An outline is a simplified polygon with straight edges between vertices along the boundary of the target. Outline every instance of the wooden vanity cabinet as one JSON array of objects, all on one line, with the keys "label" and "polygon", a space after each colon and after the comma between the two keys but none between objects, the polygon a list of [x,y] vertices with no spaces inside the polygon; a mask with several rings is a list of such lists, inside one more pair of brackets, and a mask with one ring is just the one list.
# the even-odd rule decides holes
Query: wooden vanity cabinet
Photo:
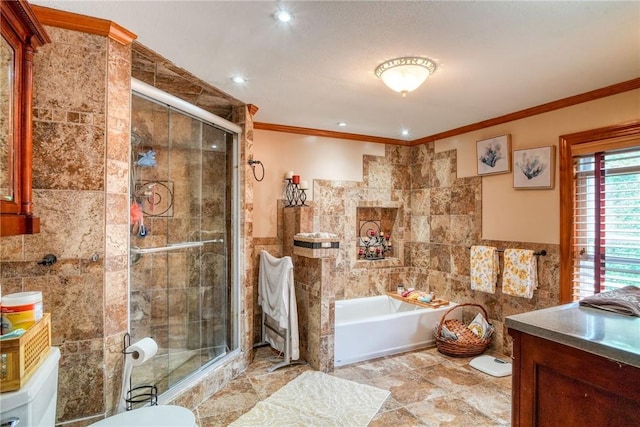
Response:
[{"label": "wooden vanity cabinet", "polygon": [[1,33],[0,48],[0,236],[38,233],[40,228],[39,218],[33,216],[32,197],[32,118],[33,56],[37,48],[50,41],[44,29],[25,0],[0,0],[0,29]]},{"label": "wooden vanity cabinet", "polygon": [[512,426],[640,426],[640,368],[625,364],[585,351],[509,328],[509,335],[513,337]]}]

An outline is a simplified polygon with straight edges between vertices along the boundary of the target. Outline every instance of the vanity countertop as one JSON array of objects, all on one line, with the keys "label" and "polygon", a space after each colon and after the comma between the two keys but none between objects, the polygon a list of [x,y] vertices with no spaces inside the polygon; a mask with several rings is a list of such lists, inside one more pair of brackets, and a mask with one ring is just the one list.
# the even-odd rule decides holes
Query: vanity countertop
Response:
[{"label": "vanity countertop", "polygon": [[640,318],[618,314],[588,307],[580,307],[577,302],[506,317],[506,324],[508,328],[569,346],[625,364],[640,368]]}]

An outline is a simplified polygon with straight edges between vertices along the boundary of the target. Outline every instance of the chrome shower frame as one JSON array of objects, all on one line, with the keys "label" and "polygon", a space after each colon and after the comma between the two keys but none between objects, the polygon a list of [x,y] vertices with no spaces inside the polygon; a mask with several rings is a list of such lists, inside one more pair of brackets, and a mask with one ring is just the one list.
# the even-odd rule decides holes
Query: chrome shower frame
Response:
[{"label": "chrome shower frame", "polygon": [[[199,377],[205,376],[214,371],[231,359],[240,354],[240,337],[242,333],[239,313],[241,312],[241,295],[240,290],[242,254],[244,249],[240,225],[240,205],[241,201],[240,180],[240,142],[242,134],[242,128],[235,124],[143,82],[132,78],[131,85],[131,93],[143,96],[155,101],[166,105],[210,124],[228,133],[233,135],[233,147],[231,155],[232,162],[231,181],[232,188],[231,195],[231,240],[228,253],[231,258],[231,279],[233,283],[231,289],[231,308],[232,318],[227,320],[233,324],[234,335],[228,338],[232,341],[234,350],[230,351],[221,359],[215,359],[193,372],[186,378],[171,387],[158,398],[160,404],[170,402]],[[137,256],[142,256],[145,250],[132,248],[131,253]],[[128,305],[128,329],[131,329],[131,317],[130,308]],[[131,271],[131,256],[129,262],[128,271]],[[129,294],[131,289],[130,274],[129,275]],[[130,193],[136,188],[129,188]]]}]

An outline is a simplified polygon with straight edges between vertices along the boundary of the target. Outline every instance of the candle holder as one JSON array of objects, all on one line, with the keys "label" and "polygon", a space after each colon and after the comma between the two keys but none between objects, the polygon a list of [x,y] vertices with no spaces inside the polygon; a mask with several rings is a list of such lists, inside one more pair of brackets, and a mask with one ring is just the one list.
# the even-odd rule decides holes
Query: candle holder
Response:
[{"label": "candle holder", "polygon": [[306,197],[306,189],[301,189],[299,183],[294,183],[291,178],[285,178],[286,184],[285,191],[285,195],[287,202],[286,207],[293,207],[297,206],[306,207]]},{"label": "candle holder", "polygon": [[383,231],[381,231],[380,226],[376,221],[371,220],[367,221],[364,221],[360,227],[358,257],[365,260],[380,260],[385,259],[386,254],[392,250],[392,246],[389,234],[385,235]]}]

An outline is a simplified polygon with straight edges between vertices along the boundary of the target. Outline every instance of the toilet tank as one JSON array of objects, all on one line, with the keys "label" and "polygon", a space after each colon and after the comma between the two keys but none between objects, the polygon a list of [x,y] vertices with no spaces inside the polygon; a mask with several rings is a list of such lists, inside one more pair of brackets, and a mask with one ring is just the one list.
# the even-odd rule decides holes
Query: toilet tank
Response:
[{"label": "toilet tank", "polygon": [[56,347],[52,347],[47,356],[28,381],[18,390],[10,392],[0,393],[0,425],[17,421],[17,427],[35,427],[54,426],[56,419],[56,410],[58,375],[58,365],[60,357],[60,350]]}]

